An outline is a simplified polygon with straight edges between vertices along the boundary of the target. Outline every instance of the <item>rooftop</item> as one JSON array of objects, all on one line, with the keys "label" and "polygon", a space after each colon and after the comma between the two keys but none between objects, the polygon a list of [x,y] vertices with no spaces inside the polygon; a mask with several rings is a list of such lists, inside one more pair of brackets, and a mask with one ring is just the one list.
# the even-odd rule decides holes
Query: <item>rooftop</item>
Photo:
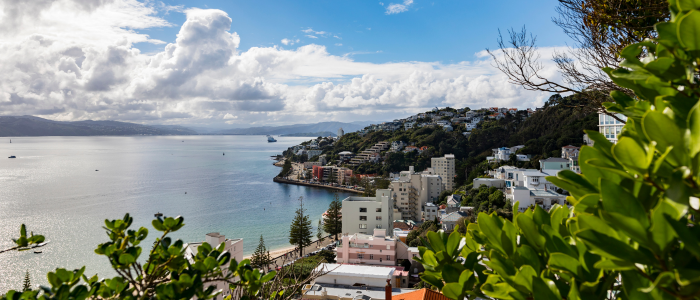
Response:
[{"label": "rooftop", "polygon": [[333,264],[323,263],[315,269],[321,271],[330,271],[327,275],[343,276],[347,276],[364,277],[386,279],[390,279],[396,269],[397,268],[391,267],[378,267],[363,265],[334,264]]},{"label": "rooftop", "polygon": [[549,176],[548,174],[537,171],[526,171],[528,172],[523,172],[523,175],[526,176],[537,177],[537,176],[541,177],[545,176]]},{"label": "rooftop", "polygon": [[403,294],[396,295],[392,295],[392,300],[449,300],[449,298],[438,292],[423,288],[424,289],[417,290]]},{"label": "rooftop", "polygon": [[[308,295],[322,296],[322,291],[325,291],[330,296],[335,296],[339,298],[368,299],[385,299],[385,291],[383,287],[358,287],[339,285],[320,283],[316,283],[305,293]],[[394,294],[398,295],[408,293],[416,290],[412,289],[408,289],[392,288],[392,296]]]},{"label": "rooftop", "polygon": [[568,162],[568,160],[563,158],[555,157],[550,157],[552,158],[543,159],[545,160],[540,160],[540,162]]},{"label": "rooftop", "polygon": [[461,217],[467,217],[468,215],[467,213],[460,211],[456,211],[446,215],[441,218],[442,221],[454,222],[458,221]]},{"label": "rooftop", "polygon": [[539,197],[553,197],[564,196],[560,194],[550,190],[531,189],[530,191],[530,195],[532,196]]}]

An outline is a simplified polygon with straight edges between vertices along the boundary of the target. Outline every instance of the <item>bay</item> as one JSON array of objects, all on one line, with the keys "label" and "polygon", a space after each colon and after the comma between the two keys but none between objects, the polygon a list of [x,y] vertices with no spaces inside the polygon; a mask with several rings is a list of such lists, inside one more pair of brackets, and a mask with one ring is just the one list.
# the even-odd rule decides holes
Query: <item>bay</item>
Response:
[{"label": "bay", "polygon": [[[13,246],[11,239],[19,235],[19,225],[25,223],[30,231],[43,234],[50,243],[38,255],[31,251],[0,253],[0,293],[21,287],[25,271],[29,271],[33,284],[46,284],[46,273],[60,267],[71,269],[87,266],[86,274],[110,277],[115,275],[105,257],[94,253],[95,246],[108,240],[103,227],[105,219],[122,218],[128,211],[134,218],[133,229],[142,226],[149,229],[149,239],[142,244],[145,253],[159,234],[150,224],[156,212],[171,216],[183,215],[186,226],[171,236],[187,242],[203,242],[205,233],[218,232],[230,238],[244,238],[244,254],[252,254],[262,234],[269,250],[288,246],[288,229],[301,197],[314,227],[334,197],[334,191],[324,189],[273,183],[272,179],[281,169],[274,166],[270,157],[309,138],[299,137],[279,137],[277,143],[268,143],[264,136],[137,136],[132,137],[23,137],[0,140],[0,250]],[[348,193],[339,193],[340,200],[347,197]]]}]

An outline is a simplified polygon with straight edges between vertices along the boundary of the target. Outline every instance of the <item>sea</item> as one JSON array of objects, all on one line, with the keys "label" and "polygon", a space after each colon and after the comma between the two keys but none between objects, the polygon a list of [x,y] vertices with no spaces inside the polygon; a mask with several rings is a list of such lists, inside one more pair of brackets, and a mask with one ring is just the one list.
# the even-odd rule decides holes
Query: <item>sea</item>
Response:
[{"label": "sea", "polygon": [[28,231],[44,235],[49,244],[39,249],[42,253],[12,251],[0,254],[0,295],[11,289],[21,289],[25,272],[29,272],[32,285],[47,284],[46,274],[57,268],[76,269],[86,265],[85,274],[104,278],[116,276],[106,257],[93,253],[98,244],[108,241],[103,225],[106,219],[121,219],[127,212],[135,219],[131,228],[147,227],[150,236],[142,243],[144,259],[159,232],[150,226],[156,212],[171,216],[183,216],[186,226],[169,236],[188,242],[202,242],[208,232],[218,232],[229,238],[244,238],[244,254],[252,254],[262,236],[269,250],[289,247],[288,231],[296,209],[302,204],[315,229],[322,214],[336,195],[342,200],[351,194],[326,189],[274,183],[272,179],[282,170],[275,166],[271,157],[309,138],[299,137],[277,137],[278,142],[268,143],[265,136],[152,136],[102,137],[20,137],[0,139],[0,250],[13,247],[12,238],[19,237],[20,224],[26,224]]}]

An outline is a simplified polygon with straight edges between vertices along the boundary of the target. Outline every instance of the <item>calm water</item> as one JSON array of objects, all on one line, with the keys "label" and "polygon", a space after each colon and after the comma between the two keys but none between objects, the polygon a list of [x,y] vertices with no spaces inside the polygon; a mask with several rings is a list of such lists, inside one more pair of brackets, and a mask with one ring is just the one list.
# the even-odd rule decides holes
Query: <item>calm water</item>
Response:
[{"label": "calm water", "polygon": [[[51,242],[41,249],[43,254],[35,254],[30,251],[0,254],[0,293],[12,289],[20,289],[25,270],[29,271],[34,284],[46,284],[45,274],[57,267],[72,269],[87,265],[86,274],[98,274],[102,277],[115,276],[105,257],[93,253],[97,245],[108,240],[102,227],[105,219],[122,218],[127,211],[134,217],[134,227],[144,226],[150,230],[149,240],[143,244],[145,253],[158,233],[150,225],[154,213],[160,212],[168,216],[183,215],[186,226],[171,236],[187,242],[202,241],[207,232],[219,232],[231,238],[244,238],[245,254],[253,252],[262,233],[269,250],[288,246],[287,232],[300,196],[304,197],[304,206],[312,217],[314,226],[333,198],[334,192],[322,189],[273,183],[272,179],[281,169],[272,165],[270,157],[308,138],[281,137],[277,143],[267,143],[264,136],[185,136],[181,137],[46,137],[12,138],[12,144],[6,139],[0,141],[0,250],[13,246],[11,239],[18,236],[20,224],[25,223],[29,230],[42,234]],[[7,159],[11,155],[16,155],[17,159]],[[341,199],[349,195],[340,193]]]}]

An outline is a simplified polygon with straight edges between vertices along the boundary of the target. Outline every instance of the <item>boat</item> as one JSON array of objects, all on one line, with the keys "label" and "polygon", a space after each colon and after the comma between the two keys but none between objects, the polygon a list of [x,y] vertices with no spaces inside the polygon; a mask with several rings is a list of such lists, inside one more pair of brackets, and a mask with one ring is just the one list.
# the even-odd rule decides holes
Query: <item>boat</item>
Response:
[{"label": "boat", "polygon": [[16,158],[16,156],[12,155],[12,156],[7,157],[9,158]]},{"label": "boat", "polygon": [[277,142],[277,140],[272,137],[273,136],[267,135],[267,138],[268,142]]},{"label": "boat", "polygon": [[158,218],[163,217],[163,214],[159,212],[153,215]]},{"label": "boat", "polygon": [[43,252],[41,251],[34,251],[35,254],[40,254]]}]

